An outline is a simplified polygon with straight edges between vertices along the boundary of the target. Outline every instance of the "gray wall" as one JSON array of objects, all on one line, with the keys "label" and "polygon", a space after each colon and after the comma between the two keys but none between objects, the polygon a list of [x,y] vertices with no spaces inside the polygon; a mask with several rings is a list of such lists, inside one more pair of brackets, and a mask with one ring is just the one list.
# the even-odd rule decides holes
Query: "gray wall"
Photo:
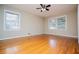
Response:
[{"label": "gray wall", "polygon": [[[78,23],[77,25],[77,12],[76,10],[69,13],[57,15],[47,18],[44,19],[34,15],[30,14],[27,12],[17,9],[11,7],[5,6],[0,5],[0,39],[9,38],[9,37],[22,36],[27,36],[29,32],[30,34],[31,32],[31,35],[48,34],[59,35],[64,36],[77,37],[77,35],[79,31],[76,29],[78,29],[77,27],[78,24],[79,25]],[[9,10],[21,13],[21,30],[19,31],[4,31],[4,27],[3,29],[4,23],[4,10]],[[49,30],[48,27],[48,20],[51,18],[62,16],[64,15],[67,15],[67,30],[66,31],[62,30],[62,31],[58,29],[59,30]]]},{"label": "gray wall", "polygon": [[[31,35],[36,35],[43,34],[43,19],[37,16],[30,14],[27,12],[22,11],[11,7],[4,6],[0,6],[0,39],[12,37],[18,36],[22,36],[26,35],[27,37],[28,33],[31,33]],[[4,10],[9,10],[21,13],[21,30],[19,31],[4,31],[4,27],[3,29],[4,23],[3,25],[4,21]]]},{"label": "gray wall", "polygon": [[[78,33],[77,28],[77,11],[76,10],[65,14],[62,14],[54,16],[47,18],[44,20],[45,24],[45,32],[43,33],[47,34],[50,34],[63,36],[76,37],[77,37],[78,34],[77,31]],[[56,17],[62,16],[65,15],[67,16],[67,30],[54,29],[50,30],[48,28],[48,20],[52,18],[52,19]]]}]

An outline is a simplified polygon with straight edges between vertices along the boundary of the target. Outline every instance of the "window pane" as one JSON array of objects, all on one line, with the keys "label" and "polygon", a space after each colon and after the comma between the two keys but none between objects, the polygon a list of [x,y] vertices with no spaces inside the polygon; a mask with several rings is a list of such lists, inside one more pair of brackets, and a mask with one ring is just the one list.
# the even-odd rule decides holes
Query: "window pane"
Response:
[{"label": "window pane", "polygon": [[49,25],[48,23],[49,29],[66,29],[66,17],[64,16],[62,17],[58,17],[51,20],[49,20]]},{"label": "window pane", "polygon": [[56,29],[56,20],[54,18],[53,20],[49,20],[49,29]]},{"label": "window pane", "polygon": [[65,17],[61,17],[57,19],[57,28],[60,29],[65,29]]},{"label": "window pane", "polygon": [[5,14],[5,29],[8,30],[13,30],[21,28],[20,27],[19,18],[19,14],[16,14],[9,12],[6,11]]}]

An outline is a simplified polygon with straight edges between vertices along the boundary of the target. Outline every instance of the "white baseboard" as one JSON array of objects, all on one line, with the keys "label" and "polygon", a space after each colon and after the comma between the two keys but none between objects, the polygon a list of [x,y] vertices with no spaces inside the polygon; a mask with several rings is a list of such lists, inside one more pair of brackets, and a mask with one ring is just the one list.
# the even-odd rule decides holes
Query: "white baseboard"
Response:
[{"label": "white baseboard", "polygon": [[32,36],[39,35],[41,34],[36,34],[32,35],[23,35],[11,37],[7,37],[0,39],[0,40],[4,40],[16,38],[27,37]]},{"label": "white baseboard", "polygon": [[64,35],[60,35],[52,34],[48,34],[51,35],[62,36],[74,38],[78,38],[78,36],[74,36]]},{"label": "white baseboard", "polygon": [[[33,35],[20,35],[20,36],[8,37],[0,39],[1,40],[11,39],[15,38],[26,37],[31,36],[40,35],[42,34],[37,34]],[[57,36],[63,36],[67,37],[78,38],[77,36],[72,36],[64,35],[55,35]],[[56,34],[48,34],[50,35],[54,35]]]},{"label": "white baseboard", "polygon": [[11,39],[16,38],[22,37],[26,37],[26,35],[21,35],[23,36],[20,36],[8,37],[0,39],[1,40]]}]

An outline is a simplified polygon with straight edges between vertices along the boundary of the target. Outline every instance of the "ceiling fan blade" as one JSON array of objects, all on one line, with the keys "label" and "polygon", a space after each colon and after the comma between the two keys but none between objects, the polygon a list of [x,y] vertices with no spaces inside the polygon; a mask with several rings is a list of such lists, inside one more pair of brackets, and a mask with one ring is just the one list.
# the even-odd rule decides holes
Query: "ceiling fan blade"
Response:
[{"label": "ceiling fan blade", "polygon": [[50,7],[52,5],[48,5],[45,7]]},{"label": "ceiling fan blade", "polygon": [[38,9],[42,9],[40,8],[35,8]]},{"label": "ceiling fan blade", "polygon": [[40,4],[43,9],[44,7],[44,5],[42,4]]},{"label": "ceiling fan blade", "polygon": [[49,9],[45,9],[48,11],[49,11]]}]

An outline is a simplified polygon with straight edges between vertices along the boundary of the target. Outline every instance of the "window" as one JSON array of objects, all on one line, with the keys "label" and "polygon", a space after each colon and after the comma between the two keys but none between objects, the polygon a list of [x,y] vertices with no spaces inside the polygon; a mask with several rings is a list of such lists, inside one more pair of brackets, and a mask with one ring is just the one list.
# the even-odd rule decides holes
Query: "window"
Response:
[{"label": "window", "polygon": [[66,29],[66,16],[60,16],[62,17],[58,17],[54,19],[49,20],[49,29]]},{"label": "window", "polygon": [[56,20],[54,19],[52,20],[50,20],[49,23],[49,28],[52,29],[56,29]]},{"label": "window", "polygon": [[8,31],[10,31],[19,30],[20,28],[20,15],[21,14],[17,13],[11,11],[5,10],[4,14],[5,18],[4,23],[4,29]]},{"label": "window", "polygon": [[65,29],[65,24],[66,26],[65,21],[66,23],[65,17],[59,17],[61,18],[57,18],[57,28],[60,29]]}]

